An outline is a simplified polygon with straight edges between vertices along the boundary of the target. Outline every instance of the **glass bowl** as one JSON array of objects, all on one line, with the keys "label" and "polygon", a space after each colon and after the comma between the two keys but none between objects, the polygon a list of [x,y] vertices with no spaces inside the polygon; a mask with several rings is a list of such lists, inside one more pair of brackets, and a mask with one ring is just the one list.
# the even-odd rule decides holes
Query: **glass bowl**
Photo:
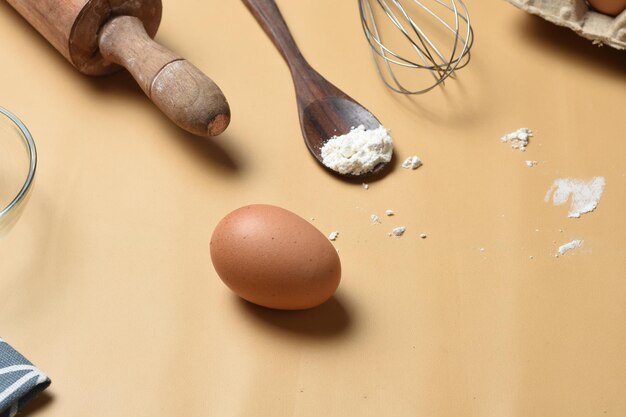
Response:
[{"label": "glass bowl", "polygon": [[36,170],[37,156],[34,140],[26,127],[19,119],[6,109],[0,107],[0,237],[4,236],[19,217],[28,199]]}]

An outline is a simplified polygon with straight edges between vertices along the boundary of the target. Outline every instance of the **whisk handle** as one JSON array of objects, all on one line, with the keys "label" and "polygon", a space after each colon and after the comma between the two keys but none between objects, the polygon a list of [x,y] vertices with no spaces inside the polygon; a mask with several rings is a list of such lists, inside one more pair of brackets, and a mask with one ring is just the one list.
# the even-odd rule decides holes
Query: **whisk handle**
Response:
[{"label": "whisk handle", "polygon": [[272,41],[290,67],[294,68],[303,65],[307,65],[305,60],[293,38],[287,25],[274,0],[242,0]]}]

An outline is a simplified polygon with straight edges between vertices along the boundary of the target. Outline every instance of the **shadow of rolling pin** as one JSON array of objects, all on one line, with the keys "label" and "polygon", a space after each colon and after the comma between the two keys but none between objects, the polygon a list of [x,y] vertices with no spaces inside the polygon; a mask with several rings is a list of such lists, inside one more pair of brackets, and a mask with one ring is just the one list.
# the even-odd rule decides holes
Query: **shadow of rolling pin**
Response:
[{"label": "shadow of rolling pin", "polygon": [[187,131],[200,136],[216,136],[225,130],[230,121],[230,108],[222,92],[214,82],[188,61],[153,41],[161,19],[162,5],[160,0],[7,0],[11,5],[81,72],[90,75],[102,75],[116,71],[121,66],[128,70],[148,97],[177,125]]}]

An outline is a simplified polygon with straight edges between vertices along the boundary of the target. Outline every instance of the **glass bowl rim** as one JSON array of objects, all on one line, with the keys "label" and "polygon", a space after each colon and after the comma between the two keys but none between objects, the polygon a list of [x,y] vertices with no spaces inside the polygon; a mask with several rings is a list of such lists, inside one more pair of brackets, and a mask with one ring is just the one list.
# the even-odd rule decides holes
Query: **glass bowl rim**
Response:
[{"label": "glass bowl rim", "polygon": [[0,114],[4,115],[16,125],[22,134],[22,138],[26,145],[29,156],[29,168],[27,177],[22,187],[15,198],[4,208],[0,207],[0,219],[5,217],[25,199],[32,184],[35,174],[37,162],[37,153],[34,140],[30,132],[20,119],[4,107],[0,106]]}]

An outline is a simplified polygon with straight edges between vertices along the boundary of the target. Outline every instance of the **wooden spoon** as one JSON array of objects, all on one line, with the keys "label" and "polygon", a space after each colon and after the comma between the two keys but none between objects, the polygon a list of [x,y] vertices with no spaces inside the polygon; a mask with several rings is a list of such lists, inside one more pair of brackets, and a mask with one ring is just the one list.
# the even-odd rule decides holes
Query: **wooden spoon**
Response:
[{"label": "wooden spoon", "polygon": [[[348,133],[352,128],[362,125],[367,129],[377,129],[381,124],[374,115],[353,99],[333,85],[310,66],[301,53],[294,40],[274,0],[242,0],[246,5],[278,49],[289,66],[295,87],[301,127],[305,142],[312,155],[325,167],[322,161],[321,148],[328,139]],[[379,173],[387,164],[381,162],[371,171],[358,175],[358,177],[368,176]],[[352,174],[342,174],[351,177],[357,177]]]}]

